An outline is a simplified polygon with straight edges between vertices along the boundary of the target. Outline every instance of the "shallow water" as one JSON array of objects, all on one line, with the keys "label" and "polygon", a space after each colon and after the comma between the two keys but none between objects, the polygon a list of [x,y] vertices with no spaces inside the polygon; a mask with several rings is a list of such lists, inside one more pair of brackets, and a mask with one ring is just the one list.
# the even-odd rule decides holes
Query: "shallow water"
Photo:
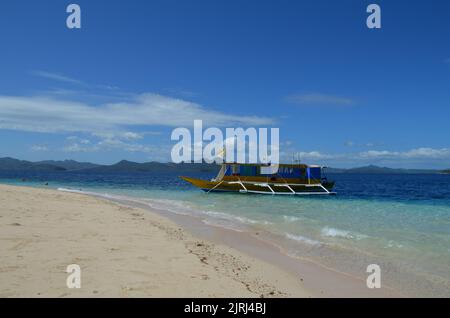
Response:
[{"label": "shallow water", "polygon": [[[297,197],[212,193],[206,194],[184,182],[175,175],[159,174],[84,174],[63,172],[64,173],[0,174],[0,182],[4,183],[37,186],[49,181],[49,187],[73,189],[98,193],[131,197],[152,207],[170,212],[200,217],[205,223],[241,231],[259,232],[282,247],[291,255],[311,258],[328,266],[363,277],[368,264],[375,263],[381,266],[384,283],[415,296],[450,296],[450,175],[333,175],[328,178],[336,180],[337,197]],[[212,176],[204,175],[199,177],[208,178]]]}]

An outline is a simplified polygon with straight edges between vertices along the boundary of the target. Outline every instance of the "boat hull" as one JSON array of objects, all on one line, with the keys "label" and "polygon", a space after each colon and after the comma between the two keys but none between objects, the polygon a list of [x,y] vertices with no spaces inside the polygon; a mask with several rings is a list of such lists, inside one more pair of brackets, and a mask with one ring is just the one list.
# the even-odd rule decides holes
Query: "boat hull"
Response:
[{"label": "boat hull", "polygon": [[257,182],[237,180],[232,180],[210,181],[187,177],[180,177],[184,180],[201,189],[206,192],[224,192],[247,193],[287,195],[320,194],[335,194],[332,190],[334,186],[334,182],[328,182],[308,184],[301,184],[282,182]]}]

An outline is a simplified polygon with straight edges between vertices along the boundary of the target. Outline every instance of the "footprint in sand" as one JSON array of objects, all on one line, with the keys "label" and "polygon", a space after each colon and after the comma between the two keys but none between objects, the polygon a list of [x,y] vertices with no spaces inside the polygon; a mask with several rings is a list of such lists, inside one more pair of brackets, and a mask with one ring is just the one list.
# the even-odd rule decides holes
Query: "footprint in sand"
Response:
[{"label": "footprint in sand", "polygon": [[25,239],[23,240],[19,240],[19,243],[18,243],[11,248],[10,250],[18,250],[23,248],[27,245],[33,241]]}]

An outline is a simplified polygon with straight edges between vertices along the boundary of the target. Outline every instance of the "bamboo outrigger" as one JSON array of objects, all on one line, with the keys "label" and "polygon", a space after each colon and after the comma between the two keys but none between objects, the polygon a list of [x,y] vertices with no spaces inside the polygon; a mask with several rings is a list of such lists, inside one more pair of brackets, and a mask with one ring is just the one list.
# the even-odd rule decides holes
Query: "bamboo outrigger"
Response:
[{"label": "bamboo outrigger", "polygon": [[270,164],[252,164],[224,163],[221,168],[216,178],[210,181],[182,176],[181,178],[206,192],[228,192],[289,195],[331,195],[337,193],[332,191],[334,186],[334,182],[322,177],[322,167],[302,164],[279,164],[276,173],[268,173],[266,171]]}]

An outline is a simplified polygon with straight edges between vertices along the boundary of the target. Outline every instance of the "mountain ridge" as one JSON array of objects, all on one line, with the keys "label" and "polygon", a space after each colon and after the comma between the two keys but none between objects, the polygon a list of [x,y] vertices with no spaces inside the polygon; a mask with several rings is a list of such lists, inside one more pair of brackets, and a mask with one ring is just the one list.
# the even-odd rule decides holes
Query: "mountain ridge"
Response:
[{"label": "mountain ridge", "polygon": [[[4,157],[0,159],[0,171],[26,171],[49,172],[53,171],[66,172],[72,171],[101,173],[112,172],[202,172],[216,172],[219,167],[215,164],[211,164],[203,163],[199,164],[183,163],[164,163],[155,161],[140,163],[127,160],[122,160],[116,163],[109,165],[104,165],[87,162],[80,162],[73,160],[46,160],[34,162],[30,161],[16,159],[11,157]],[[450,169],[410,169],[382,167],[373,165],[350,168],[334,168],[330,167],[325,170],[329,173],[376,174],[388,173],[386,174],[421,174],[428,173],[435,174],[439,173],[450,174]]]}]

